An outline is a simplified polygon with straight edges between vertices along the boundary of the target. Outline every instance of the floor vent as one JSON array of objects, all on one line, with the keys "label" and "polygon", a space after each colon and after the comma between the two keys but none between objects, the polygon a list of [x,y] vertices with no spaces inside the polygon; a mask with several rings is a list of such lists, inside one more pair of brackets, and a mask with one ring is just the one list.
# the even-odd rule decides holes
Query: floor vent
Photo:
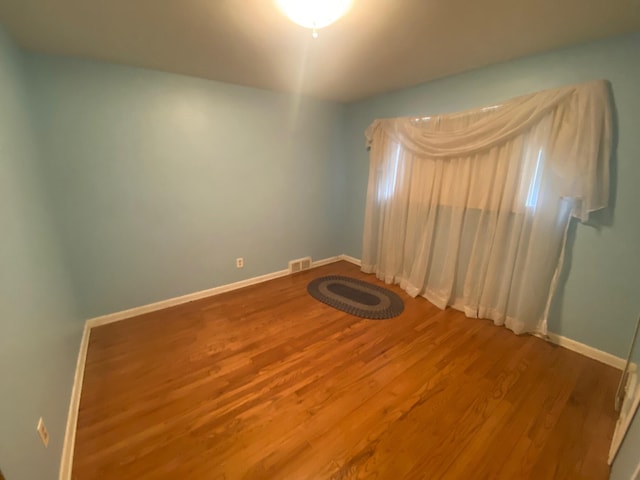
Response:
[{"label": "floor vent", "polygon": [[311,257],[305,257],[300,259],[289,261],[289,272],[292,273],[301,272],[299,271],[307,270],[311,268],[312,261]]}]

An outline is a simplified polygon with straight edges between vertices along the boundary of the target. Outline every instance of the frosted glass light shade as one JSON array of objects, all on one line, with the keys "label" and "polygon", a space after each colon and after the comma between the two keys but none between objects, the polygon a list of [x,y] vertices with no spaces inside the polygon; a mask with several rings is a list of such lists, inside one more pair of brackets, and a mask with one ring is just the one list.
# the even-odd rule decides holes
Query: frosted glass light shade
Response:
[{"label": "frosted glass light shade", "polygon": [[304,27],[312,29],[319,29],[327,26],[333,23],[346,13],[351,6],[352,0],[276,0],[277,7],[291,20],[295,23]]}]

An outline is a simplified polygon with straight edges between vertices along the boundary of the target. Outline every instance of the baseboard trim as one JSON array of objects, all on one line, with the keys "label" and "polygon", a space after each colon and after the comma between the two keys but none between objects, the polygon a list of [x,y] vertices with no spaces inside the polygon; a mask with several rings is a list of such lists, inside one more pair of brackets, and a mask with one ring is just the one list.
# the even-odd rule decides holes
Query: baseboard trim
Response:
[{"label": "baseboard trim", "polygon": [[91,327],[85,322],[77,359],[76,367],[65,431],[59,475],[59,480],[70,480],[71,476],[74,450],[75,444],[75,438],[81,394],[83,382],[85,366]]},{"label": "baseboard trim", "polygon": [[285,276],[289,274],[288,269],[275,272],[208,289],[184,295],[121,311],[105,315],[92,318],[87,321],[88,325],[92,328],[116,322],[137,316],[180,305],[242,288]]},{"label": "baseboard trim", "polygon": [[349,262],[358,266],[361,266],[361,260],[351,256],[344,254],[343,254],[339,256],[339,259],[342,260]]},{"label": "baseboard trim", "polygon": [[568,338],[551,332],[549,332],[547,336],[550,342],[576,352],[610,366],[623,371],[627,361],[624,359],[590,346]]},{"label": "baseboard trim", "polygon": [[[228,284],[180,296],[125,310],[89,319],[87,322],[91,328],[97,327],[152,312],[198,300],[254,285],[289,275],[289,271],[287,269],[278,271]],[[311,268],[314,268],[330,264],[341,260],[341,256],[335,256],[311,262]]]},{"label": "baseboard trim", "polygon": [[311,268],[314,268],[330,264],[342,260],[342,255],[341,255],[330,257],[316,261],[312,261]]}]

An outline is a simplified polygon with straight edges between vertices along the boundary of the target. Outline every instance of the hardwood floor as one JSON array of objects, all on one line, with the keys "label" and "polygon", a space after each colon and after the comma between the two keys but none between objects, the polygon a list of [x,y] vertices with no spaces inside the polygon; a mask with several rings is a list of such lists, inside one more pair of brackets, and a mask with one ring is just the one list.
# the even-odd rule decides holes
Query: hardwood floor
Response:
[{"label": "hardwood floor", "polygon": [[306,283],[320,275],[344,274],[382,284],[349,263],[341,262],[237,291],[92,329],[79,414],[73,470],[73,479],[393,479],[584,479],[608,479],[606,457],[614,426],[613,400],[619,371],[531,336],[518,336],[485,320],[469,319],[455,310],[440,311],[423,299],[412,299],[393,286],[406,302],[403,315],[387,321],[362,320],[335,310],[306,295]]}]

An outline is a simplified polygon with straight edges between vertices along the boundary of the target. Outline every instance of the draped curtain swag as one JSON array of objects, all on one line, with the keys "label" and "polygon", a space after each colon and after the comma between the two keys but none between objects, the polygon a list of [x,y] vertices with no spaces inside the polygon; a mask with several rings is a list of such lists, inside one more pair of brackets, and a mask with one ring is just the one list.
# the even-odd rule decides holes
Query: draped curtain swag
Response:
[{"label": "draped curtain swag", "polygon": [[590,212],[606,207],[609,194],[609,159],[611,148],[611,122],[609,88],[604,80],[517,97],[500,105],[461,113],[419,118],[410,117],[376,120],[365,131],[371,157],[363,239],[362,269],[389,283],[397,283],[412,296],[422,295],[441,308],[451,305],[472,317],[489,318],[517,333],[532,332],[545,334],[549,306],[562,264],[567,231],[571,216],[586,222]]}]

